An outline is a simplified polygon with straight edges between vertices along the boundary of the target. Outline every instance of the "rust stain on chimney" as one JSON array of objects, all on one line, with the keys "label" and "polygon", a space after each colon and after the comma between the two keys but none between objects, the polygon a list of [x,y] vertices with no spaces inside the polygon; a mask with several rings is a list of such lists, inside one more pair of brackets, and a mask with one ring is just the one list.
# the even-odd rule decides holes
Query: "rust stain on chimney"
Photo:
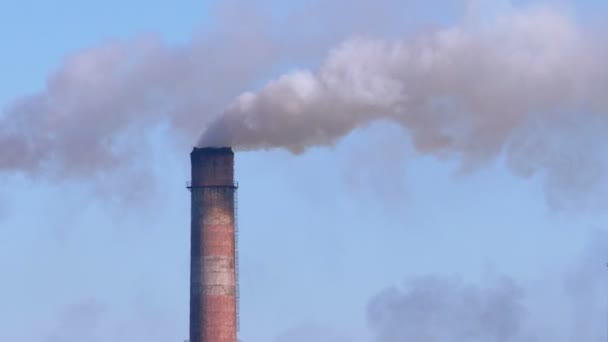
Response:
[{"label": "rust stain on chimney", "polygon": [[189,188],[191,192],[191,272],[190,295],[190,342],[237,342],[237,298],[235,202],[236,184],[234,180],[234,154],[231,148],[194,148],[191,154],[192,173]]}]

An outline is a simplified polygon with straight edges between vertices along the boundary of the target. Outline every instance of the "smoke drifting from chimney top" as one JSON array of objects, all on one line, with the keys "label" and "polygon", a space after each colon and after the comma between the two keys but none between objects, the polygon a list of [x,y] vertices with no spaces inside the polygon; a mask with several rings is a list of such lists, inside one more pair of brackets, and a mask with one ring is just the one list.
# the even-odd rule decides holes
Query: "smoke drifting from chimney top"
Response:
[{"label": "smoke drifting from chimney top", "polygon": [[549,7],[531,7],[517,11],[509,11],[484,24],[465,22],[458,26],[401,40],[385,40],[362,37],[348,40],[332,50],[318,69],[293,71],[270,82],[260,90],[241,94],[214,123],[210,124],[200,139],[198,146],[232,146],[239,150],[284,148],[298,154],[313,146],[331,146],[354,130],[378,121],[389,121],[401,126],[409,135],[418,153],[460,160],[462,171],[468,171],[492,161],[506,152],[508,166],[517,174],[525,177],[544,172],[549,204],[557,208],[567,207],[573,203],[583,203],[606,172],[605,158],[597,146],[605,145],[608,113],[608,59],[605,42],[564,14]]},{"label": "smoke drifting from chimney top", "polygon": [[[316,70],[298,70],[283,75],[256,92],[248,92],[232,98],[270,72],[274,64],[296,59],[300,53],[309,58],[311,41],[303,42],[299,50],[294,42],[278,44],[280,39],[259,17],[245,18],[242,30],[222,22],[215,34],[176,48],[148,35],[129,42],[116,41],[69,56],[59,71],[50,77],[46,91],[23,98],[6,109],[0,117],[0,169],[35,175],[54,174],[65,177],[84,177],[129,164],[136,146],[142,142],[147,129],[163,121],[182,137],[194,137],[204,129],[197,146],[232,146],[237,150],[284,148],[298,154],[313,146],[334,145],[355,129],[380,121],[389,121],[403,127],[420,153],[460,159],[465,170],[484,164],[505,152],[510,166],[518,175],[527,176],[546,171],[548,187],[586,192],[594,188],[605,169],[596,147],[603,142],[608,110],[608,59],[605,52],[606,42],[564,14],[549,7],[532,7],[504,12],[482,25],[465,20],[459,25],[399,40],[387,40],[360,35],[335,46]],[[555,144],[553,136],[568,136]]]},{"label": "smoke drifting from chimney top", "polygon": [[503,149],[515,132],[539,121],[557,119],[558,113],[595,113],[608,114],[608,103],[605,93],[608,82],[608,63],[600,44],[568,18],[547,8],[535,8],[500,17],[491,25],[479,26],[463,25],[416,37],[412,39],[391,41],[367,38],[352,39],[333,49],[317,71],[300,70],[285,75],[269,83],[257,93],[244,93],[233,102],[219,119],[209,126],[199,141],[199,146],[233,146],[244,150],[266,148],[285,148],[299,153],[312,146],[331,145],[355,129],[378,120],[390,120],[403,126],[411,135],[418,150],[423,153],[454,153],[470,161],[492,158]]}]

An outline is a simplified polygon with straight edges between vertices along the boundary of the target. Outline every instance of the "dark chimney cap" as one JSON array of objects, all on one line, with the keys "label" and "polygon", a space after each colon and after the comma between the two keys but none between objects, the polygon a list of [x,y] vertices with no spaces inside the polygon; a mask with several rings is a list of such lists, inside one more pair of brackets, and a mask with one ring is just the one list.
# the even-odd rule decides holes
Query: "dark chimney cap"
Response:
[{"label": "dark chimney cap", "polygon": [[207,187],[211,186],[218,187],[228,187],[235,188],[234,175],[234,154],[231,147],[210,147],[200,148],[194,147],[190,155],[192,168],[191,181],[191,187]]},{"label": "dark chimney cap", "polygon": [[198,147],[194,147],[192,152],[190,153],[193,154],[228,154],[233,153],[233,151],[231,147],[204,147],[200,148]]}]

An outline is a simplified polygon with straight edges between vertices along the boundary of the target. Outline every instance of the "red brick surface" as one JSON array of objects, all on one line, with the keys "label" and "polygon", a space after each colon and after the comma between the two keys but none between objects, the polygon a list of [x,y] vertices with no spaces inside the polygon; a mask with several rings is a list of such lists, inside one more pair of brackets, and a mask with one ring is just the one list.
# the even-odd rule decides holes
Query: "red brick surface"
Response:
[{"label": "red brick surface", "polygon": [[[230,149],[195,149],[191,155],[192,167],[191,267],[190,312],[190,342],[237,342],[236,286],[230,282],[237,277],[225,277],[226,272],[235,272],[235,256],[234,201],[235,197],[233,163],[234,155]],[[209,278],[205,280],[205,263],[208,267],[207,272]]]}]

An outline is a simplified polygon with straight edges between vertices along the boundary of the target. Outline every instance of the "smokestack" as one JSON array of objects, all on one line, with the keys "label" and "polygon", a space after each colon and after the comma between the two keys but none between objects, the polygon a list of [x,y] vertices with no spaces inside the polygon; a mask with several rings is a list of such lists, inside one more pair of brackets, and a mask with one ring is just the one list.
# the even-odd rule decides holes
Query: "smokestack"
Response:
[{"label": "smokestack", "polygon": [[235,197],[237,185],[234,181],[234,154],[231,148],[194,148],[191,154],[192,175],[191,182],[188,187],[191,192],[191,272],[190,295],[190,342],[237,342],[237,293],[235,217]]}]

